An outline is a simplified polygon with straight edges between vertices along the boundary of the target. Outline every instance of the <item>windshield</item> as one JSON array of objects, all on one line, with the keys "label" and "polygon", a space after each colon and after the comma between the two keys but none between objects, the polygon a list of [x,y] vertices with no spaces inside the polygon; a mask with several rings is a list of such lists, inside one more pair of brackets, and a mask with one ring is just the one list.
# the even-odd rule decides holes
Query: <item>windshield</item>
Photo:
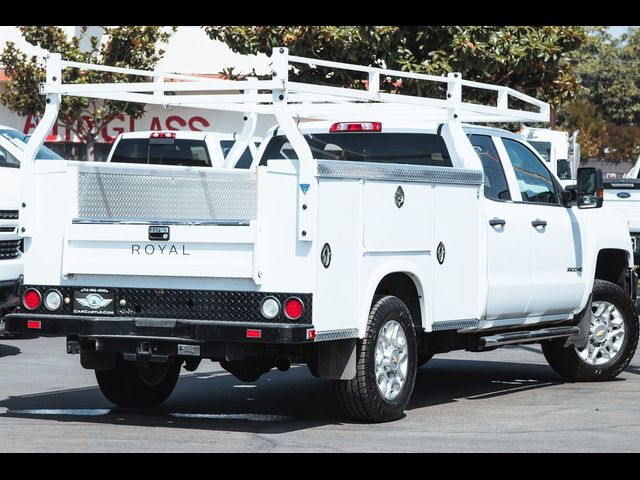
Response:
[{"label": "windshield", "polygon": [[[0,135],[8,140],[23,152],[30,137],[16,130],[1,130]],[[36,155],[36,159],[45,160],[62,160],[63,158],[45,146],[42,146]]]},{"label": "windshield", "polygon": [[529,143],[542,157],[546,162],[549,162],[551,157],[551,142],[535,141],[529,141]]}]

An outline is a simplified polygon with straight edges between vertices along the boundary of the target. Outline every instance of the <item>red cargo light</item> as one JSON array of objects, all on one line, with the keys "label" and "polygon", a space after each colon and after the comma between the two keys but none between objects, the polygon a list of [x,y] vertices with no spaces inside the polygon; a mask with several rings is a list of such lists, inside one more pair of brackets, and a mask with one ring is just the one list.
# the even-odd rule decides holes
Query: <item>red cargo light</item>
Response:
[{"label": "red cargo light", "polygon": [[22,301],[25,308],[29,310],[34,310],[38,308],[41,304],[42,300],[42,296],[37,290],[33,289],[29,289],[23,294]]},{"label": "red cargo light", "polygon": [[171,138],[175,139],[176,135],[175,133],[167,132],[153,132],[150,134],[150,138]]},{"label": "red cargo light", "polygon": [[316,338],[316,333],[315,329],[307,329],[306,335],[306,339],[308,340],[312,340]]},{"label": "red cargo light", "polygon": [[295,297],[291,297],[285,301],[285,314],[288,318],[292,320],[296,320],[300,318],[302,314],[304,309],[303,304],[300,299]]},{"label": "red cargo light", "polygon": [[246,332],[246,337],[249,338],[253,338],[260,339],[261,337],[261,330],[257,329],[247,329]]},{"label": "red cargo light", "polygon": [[334,123],[330,128],[330,132],[381,132],[381,122],[340,122],[338,123]]},{"label": "red cargo light", "polygon": [[41,329],[41,321],[40,321],[31,320],[27,321],[27,328],[30,329]]}]

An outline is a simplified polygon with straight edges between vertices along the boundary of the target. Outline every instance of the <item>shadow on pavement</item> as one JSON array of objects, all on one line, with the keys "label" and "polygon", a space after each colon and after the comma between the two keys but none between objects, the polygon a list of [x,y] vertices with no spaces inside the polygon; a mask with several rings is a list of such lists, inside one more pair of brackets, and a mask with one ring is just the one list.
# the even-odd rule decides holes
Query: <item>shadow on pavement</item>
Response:
[{"label": "shadow on pavement", "polygon": [[17,347],[9,345],[1,344],[0,345],[0,358],[8,356],[13,356],[17,355],[21,353],[21,349]]},{"label": "shadow on pavement", "polygon": [[[8,397],[0,402],[0,408],[8,409],[1,417],[50,419],[54,421],[133,425],[149,427],[184,428],[278,434],[320,426],[343,423],[333,393],[331,381],[315,379],[304,366],[295,366],[285,374],[273,370],[254,384],[243,383],[224,371],[207,372],[182,375],[172,396],[160,407],[147,410],[133,410],[116,408],[106,401],[97,386],[76,389]],[[436,358],[419,370],[413,395],[408,408],[409,411],[463,399],[482,399],[562,383],[561,378],[545,365]]]},{"label": "shadow on pavement", "polygon": [[565,381],[549,367],[543,364],[532,364],[450,359],[436,359],[419,368],[412,398],[409,404],[410,410],[451,402],[460,399],[478,400],[561,384]]}]

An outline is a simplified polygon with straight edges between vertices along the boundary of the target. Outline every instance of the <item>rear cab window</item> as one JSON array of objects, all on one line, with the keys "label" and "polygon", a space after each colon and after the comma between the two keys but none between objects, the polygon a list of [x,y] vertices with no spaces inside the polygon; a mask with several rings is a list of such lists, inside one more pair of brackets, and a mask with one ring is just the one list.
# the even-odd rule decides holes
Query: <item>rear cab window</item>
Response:
[{"label": "rear cab window", "polygon": [[[347,133],[330,133],[308,134],[304,135],[315,159],[419,165],[443,167],[452,167],[451,159],[443,138],[437,134],[415,133],[373,132],[360,133],[351,132]],[[260,161],[261,166],[266,165],[268,160],[297,159],[295,151],[285,136],[276,136],[270,140]]]},{"label": "rear cab window", "polygon": [[[244,169],[249,169],[253,161],[253,157],[249,146],[247,146],[235,165],[235,168]],[[224,158],[226,159],[234,144],[235,144],[235,140],[221,140],[220,143],[223,153]]]},{"label": "rear cab window", "polygon": [[111,161],[113,163],[128,163],[206,167],[211,167],[211,161],[206,144],[203,140],[161,138],[157,139],[139,138],[124,138],[116,145]]}]

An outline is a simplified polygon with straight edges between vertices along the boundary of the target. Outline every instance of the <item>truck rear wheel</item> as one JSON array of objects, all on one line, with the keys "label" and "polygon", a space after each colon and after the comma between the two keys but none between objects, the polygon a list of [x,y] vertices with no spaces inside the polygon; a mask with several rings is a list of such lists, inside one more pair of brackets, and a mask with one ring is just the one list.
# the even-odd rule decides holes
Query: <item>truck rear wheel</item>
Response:
[{"label": "truck rear wheel", "polygon": [[172,392],[176,384],[180,371],[181,361],[172,361],[165,363],[149,363],[145,365],[135,362],[124,361],[120,356],[116,361],[115,367],[110,370],[95,370],[96,379],[103,394],[110,402],[123,407],[146,408],[157,406],[166,400]]},{"label": "truck rear wheel", "polygon": [[584,314],[592,314],[587,347],[579,349],[573,346],[564,348],[565,340],[542,342],[542,350],[550,366],[558,373],[570,381],[603,381],[613,379],[625,369],[633,357],[638,343],[639,329],[638,319],[631,301],[620,286],[607,281],[597,279],[594,284],[591,310]]},{"label": "truck rear wheel", "polygon": [[407,405],[414,387],[417,365],[417,352],[416,335],[409,311],[404,303],[395,296],[384,296],[376,300],[370,312],[365,339],[358,341],[356,375],[352,380],[338,380],[333,382],[339,405],[346,416],[352,419],[368,422],[385,422],[401,418]]}]

